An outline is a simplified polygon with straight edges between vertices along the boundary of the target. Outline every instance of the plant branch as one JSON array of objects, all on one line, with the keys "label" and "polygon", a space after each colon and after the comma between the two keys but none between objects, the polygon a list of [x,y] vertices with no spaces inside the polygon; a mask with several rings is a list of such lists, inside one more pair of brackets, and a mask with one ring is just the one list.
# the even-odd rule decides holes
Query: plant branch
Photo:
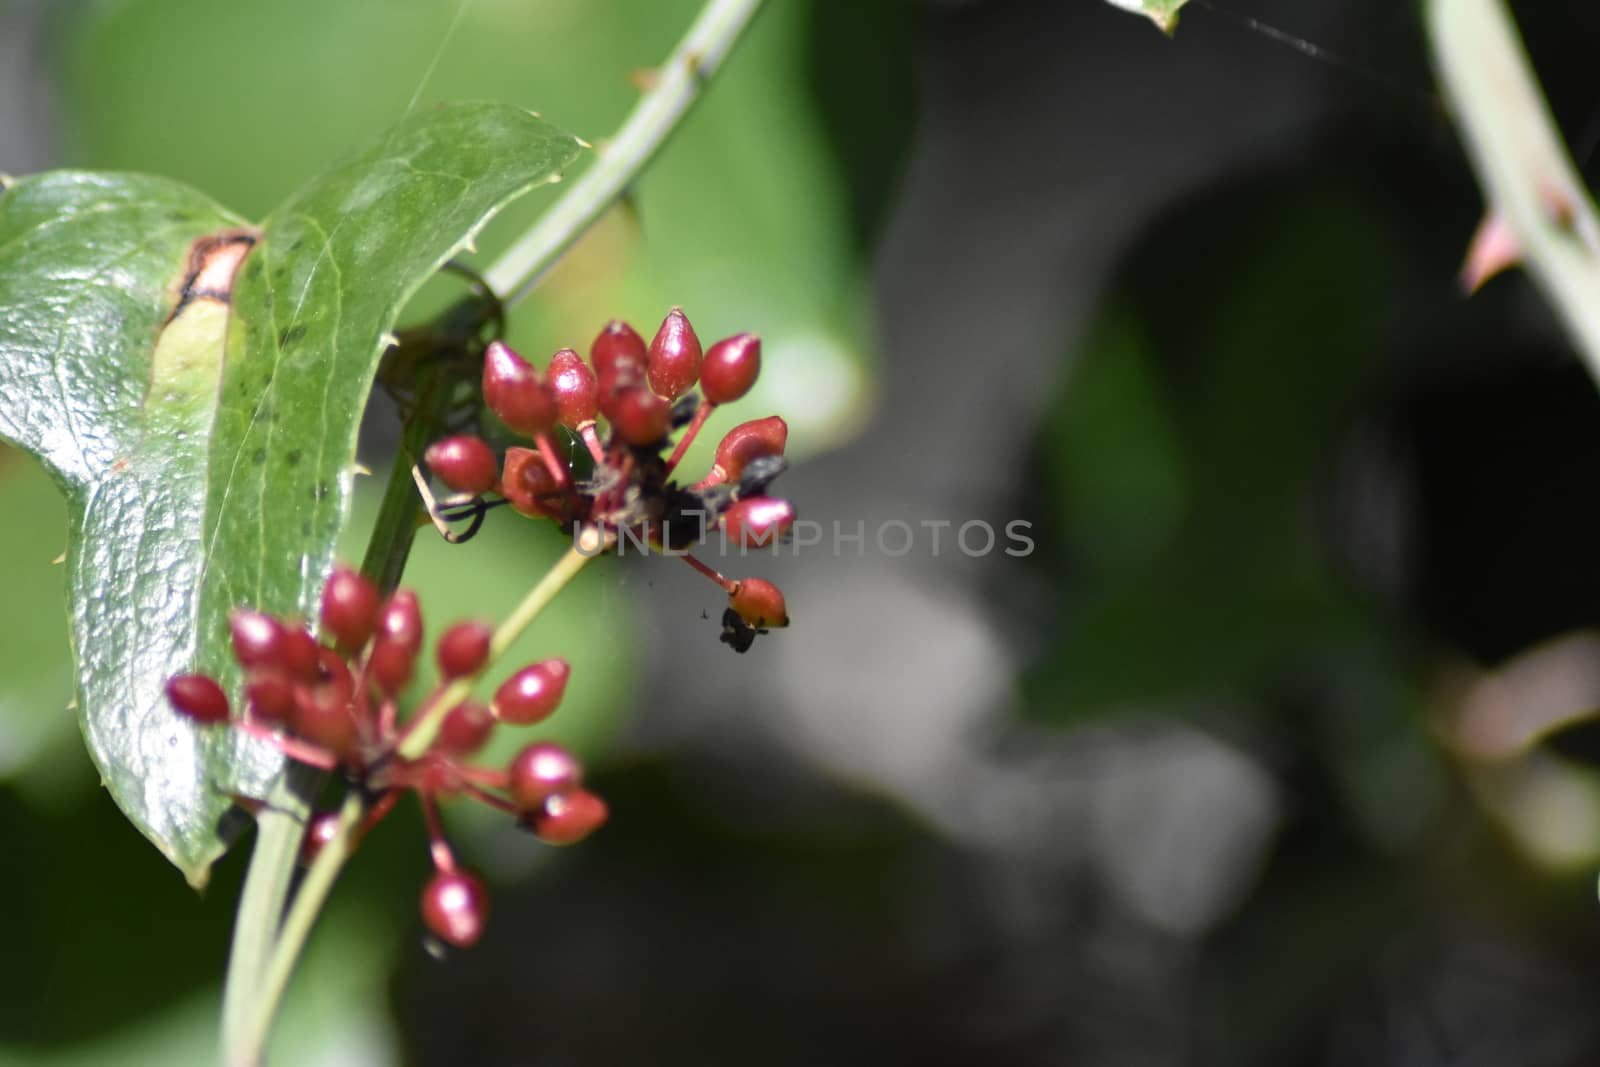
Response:
[{"label": "plant branch", "polygon": [[[622,195],[683,119],[761,5],[761,0],[709,0],[623,125],[592,166],[484,275],[489,289],[513,303],[525,296],[554,262]],[[258,1064],[276,1011],[303,945],[350,849],[364,808],[359,793],[350,793],[341,810],[337,833],[323,846],[279,928],[303,829],[304,813],[271,805],[263,812],[236,923],[225,997],[223,1045],[229,1067],[253,1067]],[[409,477],[411,463],[433,436],[434,418],[412,418],[393,468],[362,569],[387,591],[397,585],[415,533],[419,511]],[[492,641],[493,659],[499,656],[595,553],[574,546],[497,630]],[[413,753],[430,742],[444,714],[470,692],[470,682],[456,682],[428,709],[432,719],[406,738]],[[439,418],[451,392],[446,379],[419,390],[419,407]],[[298,800],[291,788],[299,772],[290,770],[280,787],[287,801]]]},{"label": "plant branch", "polygon": [[1500,215],[1514,232],[1526,267],[1558,313],[1595,379],[1600,382],[1600,218],[1559,136],[1511,18],[1501,0],[1427,0],[1426,18],[1438,73],[1492,213]]},{"label": "plant branch", "polygon": [[618,199],[659,150],[697,100],[759,8],[763,0],[710,0],[665,62],[651,74],[655,83],[644,93],[617,133],[597,151],[597,159],[541,219],[487,269],[484,276],[490,287],[511,305],[526,297],[542,276]]}]

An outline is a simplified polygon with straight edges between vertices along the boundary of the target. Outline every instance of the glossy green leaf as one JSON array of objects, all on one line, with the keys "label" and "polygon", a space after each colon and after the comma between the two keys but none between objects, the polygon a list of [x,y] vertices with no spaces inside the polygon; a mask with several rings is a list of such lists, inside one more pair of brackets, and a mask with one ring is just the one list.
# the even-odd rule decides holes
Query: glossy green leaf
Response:
[{"label": "glossy green leaf", "polygon": [[1109,0],[1109,2],[1122,9],[1144,15],[1157,25],[1164,33],[1171,35],[1176,29],[1179,11],[1188,0]]},{"label": "glossy green leaf", "polygon": [[[385,339],[410,294],[510,199],[554,179],[577,154],[576,141],[525,111],[491,103],[432,108],[409,116],[371,147],[304,187],[255,230],[182,185],[150,177],[63,172],[22,180],[0,200],[0,434],[40,457],[69,497],[69,592],[80,714],[89,748],[113,796],[136,825],[197,885],[225,846],[217,827],[233,793],[260,793],[279,765],[276,755],[221,732],[197,730],[166,708],[162,685],[174,673],[197,668],[233,681],[225,623],[227,611],[242,603],[277,612],[309,611],[347,519],[359,419]],[[214,270],[200,270],[206,250],[223,250]],[[228,250],[245,256],[232,278]]]}]

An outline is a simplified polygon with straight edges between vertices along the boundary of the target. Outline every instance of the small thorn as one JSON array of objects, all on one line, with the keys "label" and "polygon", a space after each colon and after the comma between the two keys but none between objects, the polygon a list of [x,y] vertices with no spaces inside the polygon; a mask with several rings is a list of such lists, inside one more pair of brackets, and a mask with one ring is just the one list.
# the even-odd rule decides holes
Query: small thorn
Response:
[{"label": "small thorn", "polygon": [[385,332],[379,340],[384,348],[389,348],[398,346],[399,342],[398,336],[392,332]]},{"label": "small thorn", "polygon": [[358,476],[372,476],[372,470],[362,463],[358,462],[353,465],[353,473]]},{"label": "small thorn", "polygon": [[63,564],[67,559],[68,553],[64,550],[50,562],[52,566]]},{"label": "small thorn", "polygon": [[590,150],[594,149],[594,145],[582,137],[574,136],[574,139],[579,146],[584,149]]},{"label": "small thorn", "polygon": [[1459,276],[1460,286],[1469,295],[1474,294],[1491,278],[1504,271],[1521,263],[1523,250],[1510,225],[1501,214],[1490,211],[1480,222],[1470,242]]}]

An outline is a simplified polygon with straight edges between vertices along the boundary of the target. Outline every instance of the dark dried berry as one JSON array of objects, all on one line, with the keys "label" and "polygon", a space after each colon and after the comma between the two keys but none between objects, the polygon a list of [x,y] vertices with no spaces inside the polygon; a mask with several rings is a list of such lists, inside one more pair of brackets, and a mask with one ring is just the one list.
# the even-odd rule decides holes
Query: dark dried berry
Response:
[{"label": "dark dried berry", "polygon": [[706,352],[700,371],[701,388],[706,400],[714,404],[725,404],[739,399],[749,392],[759,375],[761,346],[757,335],[744,333],[717,342]]},{"label": "dark dried berry", "polygon": [[738,653],[743,654],[752,647],[757,635],[762,632],[749,626],[731,606],[724,610],[722,621],[722,631],[718,639]]},{"label": "dark dried berry", "polygon": [[604,824],[608,816],[607,805],[597,796],[581,787],[547,797],[539,810],[527,817],[535,834],[543,841],[552,845],[568,845],[583,840]]},{"label": "dark dried berry", "polygon": [[747,463],[738,479],[737,492],[742,497],[756,496],[763,493],[771,483],[787,469],[788,461],[781,455],[757,456]]},{"label": "dark dried berry", "polygon": [[458,756],[469,756],[481,750],[491,737],[496,722],[489,709],[480,703],[467,701],[458,705],[447,714],[441,724],[436,743],[445,752]]},{"label": "dark dried berry", "polygon": [[643,339],[631,326],[620,320],[612,320],[602,330],[591,345],[590,362],[597,375],[602,378],[621,365],[629,364],[642,368],[648,359],[647,346]]},{"label": "dark dried berry", "polygon": [[702,346],[687,318],[680,308],[673,308],[667,315],[649,346],[647,365],[647,375],[650,386],[657,394],[671,401],[692,387],[699,378],[702,358]]},{"label": "dark dried berry", "polygon": [[169,680],[166,687],[167,697],[176,711],[197,722],[204,724],[226,722],[230,717],[230,706],[226,695],[215,680],[203,674],[189,674],[177,676]]},{"label": "dark dried berry", "polygon": [[737,582],[729,598],[730,606],[746,624],[755,629],[760,630],[786,627],[789,623],[785,599],[778,587],[771,583],[757,578],[747,578]]},{"label": "dark dried berry", "polygon": [[520,811],[532,813],[541,810],[546,800],[553,795],[569,791],[581,783],[581,767],[575,758],[561,746],[548,742],[536,742],[523,747],[509,763],[507,790],[513,802]]},{"label": "dark dried berry", "polygon": [[486,348],[482,383],[485,403],[502,422],[516,433],[532,438],[555,425],[558,413],[555,399],[540,380],[536,371],[529,363],[502,342],[494,341]]},{"label": "dark dried berry", "polygon": [[338,568],[330,576],[322,594],[319,616],[323,630],[334,638],[339,646],[348,651],[355,651],[365,646],[374,631],[380,605],[380,595],[375,585],[361,574],[347,568]]},{"label": "dark dried berry", "polygon": [[489,902],[487,890],[479,879],[463,871],[440,871],[427,883],[421,895],[420,909],[424,924],[433,934],[448,944],[460,948],[470,947],[481,938],[488,918]]},{"label": "dark dried berry", "polygon": [[671,407],[670,420],[671,429],[676,430],[685,426],[692,422],[700,406],[700,400],[697,394],[687,393],[673,402]]},{"label": "dark dried berry", "polygon": [[565,660],[552,658],[523,668],[499,687],[493,701],[494,714],[502,721],[520,725],[537,723],[547,718],[555,711],[563,696],[571,670]]},{"label": "dark dried berry", "polygon": [[660,444],[667,438],[670,428],[671,406],[667,400],[643,388],[631,388],[618,392],[609,418],[617,434],[629,444],[642,447]]},{"label": "dark dried berry", "polygon": [[571,349],[562,349],[552,356],[546,375],[546,384],[558,407],[558,422],[574,430],[594,421],[598,410],[599,383],[595,372]]},{"label": "dark dried berry", "polygon": [[737,426],[724,437],[716,450],[712,475],[715,480],[737,482],[748,464],[758,458],[768,456],[782,456],[787,440],[787,424],[779,415],[766,418],[748,421]]},{"label": "dark dried berry", "polygon": [[720,521],[727,538],[744,548],[774,546],[790,532],[796,517],[792,503],[782,499],[765,497],[751,497],[737,502],[723,513]]},{"label": "dark dried berry", "polygon": [[494,488],[498,479],[498,464],[494,451],[480,438],[470,433],[445,438],[435,442],[426,449],[424,458],[430,470],[447,487],[454,492],[480,495]]}]

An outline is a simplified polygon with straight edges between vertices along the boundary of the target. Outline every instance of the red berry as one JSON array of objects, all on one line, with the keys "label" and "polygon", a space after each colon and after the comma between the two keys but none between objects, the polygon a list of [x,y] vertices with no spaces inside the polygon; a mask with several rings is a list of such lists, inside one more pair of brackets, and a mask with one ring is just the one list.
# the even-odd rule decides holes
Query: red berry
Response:
[{"label": "red berry", "polygon": [[283,657],[284,626],[276,619],[261,612],[238,610],[230,614],[229,623],[235,659],[247,669],[262,668],[281,670],[286,668]]},{"label": "red berry", "polygon": [[521,749],[509,764],[507,790],[518,809],[524,812],[535,813],[541,810],[546,800],[553,795],[570,791],[581,782],[581,767],[571,754],[556,744],[548,742],[536,742]]},{"label": "red berry", "polygon": [[657,394],[670,400],[675,399],[694,385],[699,377],[702,358],[702,346],[689,321],[680,308],[673,308],[663,321],[648,350],[647,373],[650,386]]},{"label": "red berry", "polygon": [[597,374],[571,349],[561,349],[552,356],[546,375],[546,385],[557,403],[559,423],[575,430],[594,421],[597,412],[599,388]]},{"label": "red berry", "polygon": [[400,588],[384,604],[379,620],[379,639],[394,644],[414,655],[421,650],[423,642],[423,625],[418,600],[413,590]]},{"label": "red berry", "polygon": [[499,491],[519,513],[532,517],[543,517],[562,521],[567,501],[561,492],[561,487],[537,450],[513,446],[507,448]]},{"label": "red berry", "polygon": [[303,629],[286,627],[283,632],[281,657],[284,669],[291,677],[308,682],[316,681],[319,676],[319,665],[323,649],[316,642],[308,632]]},{"label": "red berry", "polygon": [[627,364],[643,367],[649,355],[644,340],[631,326],[620,320],[611,320],[591,344],[590,362],[596,374],[602,378],[620,365]]},{"label": "red berry", "polygon": [[277,723],[286,720],[294,708],[294,686],[284,677],[277,674],[265,674],[251,680],[246,687],[246,695],[250,717],[254,720],[265,723]]},{"label": "red berry", "polygon": [[421,894],[421,913],[424,924],[436,937],[458,948],[469,948],[481,938],[487,920],[489,905],[487,890],[479,879],[463,871],[440,871],[431,878]]},{"label": "red berry", "polygon": [[489,657],[492,632],[490,627],[480,622],[469,621],[456,624],[445,631],[437,643],[436,655],[441,675],[448,680],[475,674],[481,669]]},{"label": "red berry", "polygon": [[604,824],[608,816],[607,805],[597,796],[581,787],[547,797],[541,808],[529,817],[534,832],[543,841],[552,845],[569,845],[584,839]]},{"label": "red berry", "polygon": [[778,543],[792,528],[796,515],[793,505],[786,500],[764,497],[751,497],[737,502],[723,514],[720,521],[726,536],[744,548],[769,546]]},{"label": "red berry", "polygon": [[349,690],[337,681],[323,684],[296,687],[294,706],[289,717],[289,725],[294,734],[326,750],[342,760],[355,752],[359,739],[359,732],[351,704]]},{"label": "red berry", "polygon": [[380,638],[374,645],[367,662],[368,669],[372,678],[383,692],[391,697],[399,694],[412,679],[416,654],[394,642]]},{"label": "red berry", "polygon": [[424,458],[429,468],[443,484],[454,492],[478,495],[493,489],[498,479],[498,465],[494,451],[480,438],[470,433],[445,438],[435,442],[426,449]]},{"label": "red berry", "polygon": [[533,366],[500,341],[493,341],[486,348],[483,377],[483,392],[486,405],[508,428],[530,438],[551,428],[557,417],[556,401],[540,380]]},{"label": "red berry", "polygon": [[758,458],[783,454],[787,440],[787,424],[779,415],[766,418],[748,421],[733,428],[719,444],[714,457],[713,476],[715,480],[736,482],[748,463]]},{"label": "red berry", "polygon": [[746,578],[737,583],[730,595],[730,606],[748,625],[757,629],[772,629],[785,627],[789,624],[789,620],[784,596],[777,586],[762,579]]},{"label": "red berry", "polygon": [[320,620],[323,630],[332,636],[340,647],[350,651],[358,650],[366,645],[376,625],[381,598],[376,586],[369,580],[355,571],[340,567],[333,572],[323,590],[320,608]]},{"label": "red berry", "polygon": [[445,751],[454,755],[465,756],[471,755],[483,748],[490,738],[496,722],[488,708],[477,702],[467,701],[458,705],[447,714],[441,724],[436,744]]},{"label": "red berry", "polygon": [[555,711],[563,696],[570,673],[570,666],[563,659],[551,658],[523,668],[500,686],[494,697],[493,708],[495,715],[502,721],[519,725],[534,724],[547,718]]},{"label": "red berry", "polygon": [[748,393],[759,375],[761,346],[758,336],[750,333],[743,333],[716,342],[707,352],[701,366],[700,377],[702,393],[708,403],[723,404],[738,400]]},{"label": "red berry", "polygon": [[189,674],[174,677],[167,682],[166,691],[169,700],[177,712],[199,723],[210,724],[228,721],[231,713],[227,696],[215,680],[203,674]]},{"label": "red berry", "polygon": [[649,446],[659,444],[668,437],[671,421],[671,405],[669,401],[640,386],[619,391],[608,415],[613,427],[623,440],[635,446]]}]

